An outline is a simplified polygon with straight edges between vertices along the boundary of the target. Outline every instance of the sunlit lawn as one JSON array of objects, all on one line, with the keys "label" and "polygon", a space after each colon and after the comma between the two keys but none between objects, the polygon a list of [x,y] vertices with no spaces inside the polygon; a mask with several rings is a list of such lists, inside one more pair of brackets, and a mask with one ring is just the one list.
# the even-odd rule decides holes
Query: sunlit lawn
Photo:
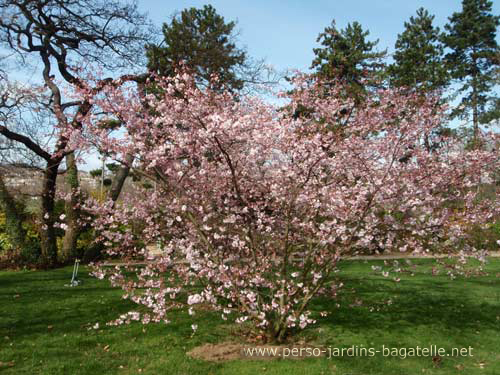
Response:
[{"label": "sunlit lawn", "polygon": [[[348,347],[353,346],[381,349],[382,347],[413,348],[435,345],[446,349],[472,347],[472,357],[443,357],[439,360],[426,357],[397,358],[378,354],[373,357],[312,358],[303,360],[275,360],[271,361],[237,360],[226,362],[208,362],[189,358],[185,353],[200,344],[244,340],[232,322],[222,322],[216,313],[200,311],[194,318],[200,329],[192,335],[192,319],[184,310],[174,313],[171,324],[143,326],[137,323],[119,327],[109,327],[104,323],[135,307],[129,302],[121,299],[119,290],[112,289],[107,282],[97,280],[82,272],[83,285],[73,288],[65,287],[71,276],[71,267],[50,271],[0,272],[0,374],[229,374],[346,374],[355,375],[378,374],[384,375],[441,374],[500,374],[500,259],[492,259],[487,268],[489,275],[468,279],[451,280],[445,276],[434,276],[421,272],[412,277],[407,274],[399,284],[372,273],[370,266],[381,262],[348,261],[343,264],[340,276],[346,285],[341,301],[321,299],[315,301],[313,308],[316,313],[327,309],[331,314],[303,332],[298,338],[309,344],[324,347]],[[359,297],[362,306],[348,307]],[[99,330],[87,329],[97,322],[102,326]],[[381,304],[389,299],[393,300],[391,305]],[[355,296],[351,288],[358,290]]]}]

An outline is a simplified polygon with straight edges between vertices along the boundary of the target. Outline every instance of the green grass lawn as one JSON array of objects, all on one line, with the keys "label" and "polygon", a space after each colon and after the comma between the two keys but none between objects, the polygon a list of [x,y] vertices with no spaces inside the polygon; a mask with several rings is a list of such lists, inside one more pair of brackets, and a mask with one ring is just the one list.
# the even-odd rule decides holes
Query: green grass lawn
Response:
[{"label": "green grass lawn", "polygon": [[[121,299],[120,291],[109,287],[108,282],[96,280],[82,272],[83,285],[73,288],[64,287],[71,277],[71,267],[50,271],[0,272],[0,374],[222,374],[333,374],[356,375],[379,374],[383,375],[444,374],[500,374],[500,259],[492,259],[486,268],[490,275],[467,279],[451,280],[445,276],[431,276],[422,270],[413,277],[406,275],[400,284],[373,274],[370,267],[378,262],[349,261],[343,263],[340,277],[346,285],[340,301],[319,299],[312,305],[315,312],[327,310],[332,313],[299,334],[298,338],[311,345],[344,348],[353,346],[381,349],[382,347],[413,348],[435,345],[446,349],[472,347],[472,357],[444,357],[437,363],[429,357],[385,357],[380,354],[370,357],[312,358],[301,360],[238,360],[214,363],[189,358],[185,353],[200,344],[243,340],[232,322],[222,322],[214,312],[198,312],[194,318],[199,327],[198,332],[192,336],[191,325],[193,321],[185,311],[175,312],[170,325],[142,325],[137,323],[119,327],[108,327],[104,323],[135,307],[129,302]],[[361,306],[349,307],[357,297],[363,301]],[[100,322],[101,330],[89,330],[88,326]],[[381,303],[388,299],[393,301],[389,306]],[[334,305],[340,302],[340,309]]]}]

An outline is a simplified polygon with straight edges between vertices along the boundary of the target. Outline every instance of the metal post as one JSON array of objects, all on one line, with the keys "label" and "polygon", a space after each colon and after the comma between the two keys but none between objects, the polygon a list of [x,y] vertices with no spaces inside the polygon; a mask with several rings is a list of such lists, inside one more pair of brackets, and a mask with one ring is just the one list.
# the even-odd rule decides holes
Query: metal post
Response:
[{"label": "metal post", "polygon": [[70,283],[65,285],[66,286],[72,287],[77,286],[81,284],[81,282],[82,281],[78,280],[77,274],[78,276],[78,272],[80,260],[79,259],[75,259],[72,276]]}]

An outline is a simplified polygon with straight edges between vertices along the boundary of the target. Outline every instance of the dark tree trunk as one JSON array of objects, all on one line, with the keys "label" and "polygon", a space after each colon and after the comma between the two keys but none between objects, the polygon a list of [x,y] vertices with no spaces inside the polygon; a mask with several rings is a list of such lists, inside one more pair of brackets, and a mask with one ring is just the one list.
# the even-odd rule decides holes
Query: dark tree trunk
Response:
[{"label": "dark tree trunk", "polygon": [[479,124],[479,113],[478,90],[478,78],[477,78],[479,71],[476,59],[473,59],[472,87],[472,101],[473,123],[473,149],[480,149],[479,131],[480,133]]},{"label": "dark tree trunk", "polygon": [[112,185],[109,194],[109,196],[115,203],[118,198],[120,194],[126,179],[129,174],[132,163],[133,163],[134,157],[132,154],[127,154],[125,157],[125,163],[118,170],[112,183]]},{"label": "dark tree trunk", "polygon": [[57,246],[56,235],[54,226],[55,218],[54,208],[55,204],[56,181],[61,158],[51,158],[48,162],[44,172],[42,196],[42,207],[41,214],[42,218],[41,239],[42,265],[49,268],[54,267],[57,263]]},{"label": "dark tree trunk", "polygon": [[77,242],[80,231],[80,227],[78,221],[80,214],[80,210],[78,206],[80,202],[78,188],[79,188],[78,175],[78,171],[74,153],[71,153],[66,156],[66,182],[71,190],[71,195],[70,200],[66,202],[65,208],[66,218],[66,223],[67,227],[63,241],[62,256],[65,262],[73,260],[77,255]]},{"label": "dark tree trunk", "polygon": [[474,146],[477,146],[478,138],[479,134],[478,113],[478,104],[477,95],[476,80],[474,76],[473,80],[472,89],[472,99],[473,121],[473,136]]},{"label": "dark tree trunk", "polygon": [[[133,163],[135,158],[133,154],[126,154],[124,162],[120,167],[115,176],[110,189],[108,196],[114,202],[116,202],[121,192],[126,179],[128,176]],[[139,90],[143,99],[146,94],[146,89],[144,79],[140,79],[142,80],[137,81]],[[149,109],[148,104],[144,100],[144,106]]]},{"label": "dark tree trunk", "polygon": [[6,214],[6,232],[9,239],[14,248],[15,251],[21,251],[24,247],[26,243],[26,232],[22,226],[23,218],[22,212],[19,211],[14,198],[8,191],[4,183],[2,176],[0,174],[0,206]]}]

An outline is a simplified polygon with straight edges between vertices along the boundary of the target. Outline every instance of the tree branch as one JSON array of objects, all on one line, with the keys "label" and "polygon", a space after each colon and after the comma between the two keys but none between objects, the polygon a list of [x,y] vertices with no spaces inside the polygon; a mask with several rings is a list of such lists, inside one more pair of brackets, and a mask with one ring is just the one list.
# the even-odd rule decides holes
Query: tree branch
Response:
[{"label": "tree branch", "polygon": [[29,138],[25,136],[11,131],[4,126],[0,125],[0,134],[4,135],[5,137],[9,139],[23,144],[29,149],[39,156],[48,161],[51,159],[51,155],[40,147],[39,145],[34,142]]}]

